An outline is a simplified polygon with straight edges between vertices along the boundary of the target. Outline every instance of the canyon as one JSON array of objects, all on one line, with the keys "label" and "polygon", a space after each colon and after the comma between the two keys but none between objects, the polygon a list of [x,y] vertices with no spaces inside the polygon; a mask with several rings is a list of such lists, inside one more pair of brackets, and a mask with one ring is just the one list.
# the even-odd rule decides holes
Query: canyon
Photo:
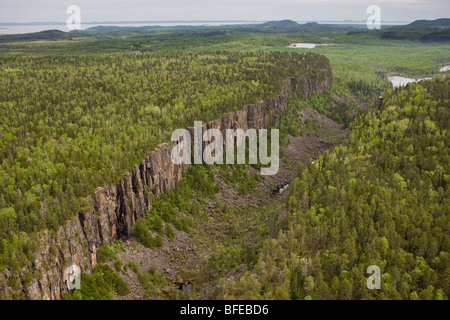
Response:
[{"label": "canyon", "polygon": [[[137,219],[146,215],[152,207],[152,199],[174,188],[177,182],[181,180],[188,167],[186,164],[175,165],[171,160],[171,152],[176,142],[169,142],[162,144],[154,150],[140,163],[134,166],[123,178],[119,184],[107,187],[99,187],[88,199],[92,205],[89,210],[81,212],[59,228],[58,232],[41,231],[39,238],[39,247],[34,259],[22,270],[24,274],[31,271],[37,276],[25,287],[18,288],[24,292],[27,299],[36,300],[58,300],[68,291],[66,282],[69,276],[67,270],[70,265],[78,265],[84,273],[91,273],[98,260],[100,245],[107,244],[116,239],[127,240],[131,235],[133,225]],[[326,69],[320,70],[321,76],[316,80],[304,78],[287,78],[282,91],[278,97],[264,100],[256,104],[247,105],[242,109],[226,114],[222,118],[203,125],[203,130],[217,129],[224,133],[228,129],[262,129],[278,123],[285,111],[289,94],[294,92],[306,98],[330,88],[334,79],[329,65]],[[2,276],[8,279],[13,273],[7,269]],[[5,294],[10,288],[2,288]]]}]

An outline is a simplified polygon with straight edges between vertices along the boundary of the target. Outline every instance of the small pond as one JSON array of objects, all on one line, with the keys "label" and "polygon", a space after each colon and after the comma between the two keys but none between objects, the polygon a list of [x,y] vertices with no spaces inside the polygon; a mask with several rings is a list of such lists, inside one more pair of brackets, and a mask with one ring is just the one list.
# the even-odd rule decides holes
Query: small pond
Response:
[{"label": "small pond", "polygon": [[392,84],[394,88],[402,87],[407,85],[408,83],[419,82],[425,80],[429,80],[433,78],[429,77],[419,78],[417,79],[400,76],[394,75],[386,77],[388,78],[388,79]]},{"label": "small pond", "polygon": [[323,46],[332,45],[330,44],[325,44],[307,43],[294,43],[287,47],[290,48],[306,48],[311,49],[316,47],[317,46]]}]

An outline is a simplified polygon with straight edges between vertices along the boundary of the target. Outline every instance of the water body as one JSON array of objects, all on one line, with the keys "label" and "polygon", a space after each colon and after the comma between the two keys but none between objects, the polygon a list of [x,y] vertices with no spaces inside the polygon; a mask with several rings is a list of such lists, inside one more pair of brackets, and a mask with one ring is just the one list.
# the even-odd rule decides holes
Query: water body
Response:
[{"label": "water body", "polygon": [[325,44],[307,43],[294,43],[287,47],[290,48],[306,48],[310,49],[314,48],[318,46],[323,46],[332,45],[330,44]]},{"label": "water body", "polygon": [[443,72],[450,71],[450,65],[447,65],[443,67],[440,69],[440,72]]},{"label": "water body", "polygon": [[407,78],[407,77],[392,75],[394,76],[389,76],[387,77],[388,79],[392,84],[394,88],[397,88],[405,86],[409,83],[414,83],[419,82],[424,80],[428,80],[432,79],[431,77],[417,78],[419,79]]}]

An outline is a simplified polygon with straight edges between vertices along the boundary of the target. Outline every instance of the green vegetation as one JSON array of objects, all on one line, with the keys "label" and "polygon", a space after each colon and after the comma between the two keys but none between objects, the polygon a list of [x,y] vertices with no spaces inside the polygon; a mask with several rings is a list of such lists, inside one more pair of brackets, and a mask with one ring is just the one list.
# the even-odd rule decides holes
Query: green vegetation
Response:
[{"label": "green vegetation", "polygon": [[148,226],[146,222],[146,219],[140,218],[139,218],[133,227],[134,231],[134,233],[136,236],[138,241],[148,248],[154,248],[162,246],[162,241],[160,237],[160,236],[153,237],[151,233],[148,228]]},{"label": "green vegetation", "polygon": [[70,34],[62,31],[56,30],[49,30],[40,32],[23,34],[1,35],[0,38],[0,43],[12,42],[23,41],[33,41],[48,40],[52,41],[63,40],[72,40],[73,36]]},{"label": "green vegetation", "polygon": [[394,27],[382,32],[382,39],[386,39],[403,40],[407,39],[410,40],[417,40],[423,42],[446,42],[450,41],[450,19],[439,19],[430,21],[426,20],[418,20],[406,26]]},{"label": "green vegetation", "polygon": [[190,233],[190,229],[199,221],[204,220],[205,214],[201,204],[207,199],[215,200],[215,193],[220,192],[220,187],[215,181],[213,170],[215,168],[220,171],[220,175],[227,183],[237,185],[239,193],[244,196],[249,194],[255,187],[260,178],[255,174],[249,175],[246,171],[250,165],[215,165],[214,167],[206,165],[195,165],[188,168],[185,177],[177,184],[175,189],[167,192],[158,197],[153,199],[152,209],[145,217],[137,220],[133,228],[133,232],[139,242],[148,248],[155,249],[162,246],[162,236],[166,235],[169,240],[173,240],[175,235],[172,225],[178,230]]},{"label": "green vegetation", "polygon": [[[1,58],[0,105],[0,196],[0,222],[1,238],[11,242],[18,232],[30,233],[46,229],[54,230],[77,213],[89,209],[91,205],[86,197],[94,192],[96,187],[118,183],[124,173],[138,163],[161,142],[169,140],[174,129],[192,126],[195,120],[209,121],[261,99],[278,95],[288,76],[315,79],[324,76],[316,71],[329,65],[327,59],[313,54],[301,55],[286,53],[260,53],[224,52],[212,54],[166,52],[139,55],[127,54],[84,56],[21,57]],[[170,216],[165,221],[176,222],[176,226],[182,230],[187,229],[189,224],[185,218],[172,221]],[[200,181],[205,194],[214,190]],[[0,252],[7,251],[7,243],[1,242]],[[163,212],[161,218],[171,213]],[[8,267],[13,262],[6,259]]]},{"label": "green vegetation", "polygon": [[159,299],[176,298],[177,294],[175,285],[170,283],[162,272],[158,271],[156,266],[152,265],[149,269],[147,273],[143,273],[137,272],[138,279],[142,286],[145,291],[145,296]]},{"label": "green vegetation", "polygon": [[[267,197],[254,192],[260,177],[250,173],[250,166],[191,166],[175,189],[152,199],[152,209],[136,222],[132,233],[147,248],[158,249],[166,238],[172,242],[178,232],[185,232],[203,244],[204,263],[195,281],[194,294],[205,284],[214,286],[214,298],[264,299],[448,299],[450,295],[449,184],[448,127],[449,79],[439,79],[393,91],[385,75],[394,73],[410,76],[437,76],[439,68],[450,63],[448,36],[448,27],[420,21],[409,26],[378,31],[310,24],[299,26],[288,20],[250,27],[131,30],[111,29],[66,34],[54,30],[31,35],[0,36],[0,273],[12,275],[0,279],[0,286],[13,288],[7,298],[24,299],[22,288],[41,276],[32,272],[22,273],[23,267],[34,260],[43,229],[54,238],[59,227],[68,219],[92,206],[88,198],[98,186],[116,185],[125,173],[162,142],[168,141],[173,130],[193,125],[194,120],[209,121],[261,99],[278,95],[287,77],[318,79],[317,68],[326,68],[331,62],[334,78],[332,89],[306,100],[292,95],[280,126],[282,143],[286,147],[288,135],[314,135],[320,127],[314,119],[299,120],[303,108],[316,110],[351,129],[351,136],[340,146],[327,152],[313,164],[297,164],[298,177],[290,186],[290,194],[259,208],[251,203],[238,203],[244,197]],[[120,240],[99,248],[99,263],[91,275],[82,274],[82,289],[66,294],[65,299],[114,299],[114,295],[127,295],[130,289],[116,272],[135,272],[148,298],[190,298],[191,294],[182,294],[155,265],[146,273],[141,273],[135,260],[125,265],[117,256],[125,247]],[[373,264],[380,266],[382,273],[382,290],[366,289],[367,267]],[[221,199],[219,179],[236,190],[232,204]],[[288,45],[297,42],[333,43],[311,49],[290,49]],[[208,232],[195,230],[198,225],[222,231],[215,240]],[[365,110],[376,105],[380,93],[385,96],[385,109]],[[56,259],[59,250],[52,246],[49,250]],[[51,262],[45,261],[42,268],[48,269]]]},{"label": "green vegetation", "polygon": [[114,269],[105,264],[99,264],[94,267],[94,272],[90,275],[83,273],[81,275],[81,290],[75,289],[63,297],[64,300],[115,300],[114,293],[118,295],[127,295],[130,291],[128,285],[116,273]]},{"label": "green vegetation", "polygon": [[[215,167],[222,169],[221,170],[221,175],[225,182],[225,183],[235,185],[237,186],[239,194],[242,196],[246,196],[256,187],[256,183],[262,180],[258,174],[251,174],[247,173],[248,165],[219,165]],[[259,165],[251,165],[257,169],[259,169]],[[248,159],[248,157],[245,158]]]},{"label": "green vegetation", "polygon": [[[430,76],[438,73],[439,68],[446,64],[450,64],[449,50],[450,44],[448,40],[444,42],[429,41],[425,43],[412,40],[392,40],[383,38],[384,33],[404,31],[417,36],[432,31],[443,30],[448,33],[448,19],[439,19],[434,21],[417,21],[407,26],[397,27],[380,30],[368,30],[360,27],[323,25],[312,23],[299,25],[291,21],[273,21],[263,25],[196,28],[106,28],[89,32],[70,33],[71,40],[64,39],[59,41],[20,41],[0,43],[0,54],[5,56],[28,55],[95,54],[118,52],[154,52],[170,50],[197,52],[214,52],[226,50],[252,51],[263,50],[267,52],[280,51],[321,53],[326,56],[331,62],[336,79],[344,84],[360,98],[371,105],[375,103],[379,94],[391,87],[385,77],[387,73],[399,73],[411,76]],[[329,46],[321,46],[311,49],[287,48],[291,43],[304,42],[334,44]]]},{"label": "green vegetation", "polygon": [[198,198],[208,197],[214,200],[215,194],[218,190],[215,183],[211,167],[206,165],[189,166],[184,178],[177,184],[174,190],[171,190],[153,199],[152,210],[143,218],[139,218],[136,222],[133,228],[133,232],[139,242],[145,246],[153,249],[162,246],[162,236],[165,234],[170,240],[174,240],[175,234],[172,225],[178,230],[189,233],[191,228],[194,224],[194,219],[201,218],[203,215],[199,209]]},{"label": "green vegetation", "polygon": [[117,260],[118,258],[117,252],[118,253],[125,250],[124,243],[120,240],[114,240],[108,245],[103,245],[99,248],[100,254],[100,258],[101,262],[105,262],[108,260]]},{"label": "green vegetation", "polygon": [[[448,108],[450,101],[450,78],[410,85],[402,90],[389,91],[386,96],[386,107],[380,111],[372,110],[359,116],[351,125],[351,136],[343,145],[325,153],[316,163],[301,167],[297,178],[291,188],[287,214],[283,220],[278,222],[275,237],[262,241],[255,264],[247,264],[247,271],[234,282],[221,281],[223,298],[322,299],[448,299],[450,292],[450,282],[449,193],[449,169],[450,160],[447,148],[449,141],[448,133],[449,123]],[[381,269],[382,290],[368,290],[366,286],[366,270],[369,265],[378,265]]]},{"label": "green vegetation", "polygon": [[124,266],[123,260],[122,262],[118,256],[119,251],[120,252],[125,251],[125,247],[122,241],[120,240],[113,240],[109,245],[103,244],[105,245],[100,246],[99,251],[100,259],[99,259],[101,263],[104,263],[108,261],[114,261],[114,265],[116,270],[121,272],[123,267],[125,272],[127,267],[128,266]]}]

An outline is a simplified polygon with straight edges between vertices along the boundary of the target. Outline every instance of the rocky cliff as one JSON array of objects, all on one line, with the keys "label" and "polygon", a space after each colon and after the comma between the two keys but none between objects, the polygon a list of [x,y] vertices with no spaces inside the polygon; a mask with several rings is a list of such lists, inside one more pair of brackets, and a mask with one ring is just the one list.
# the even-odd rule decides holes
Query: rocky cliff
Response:
[{"label": "rocky cliff", "polygon": [[[127,239],[136,220],[152,208],[152,198],[173,188],[182,177],[188,165],[175,165],[171,160],[171,151],[175,143],[171,142],[163,144],[151,153],[147,158],[137,165],[125,176],[120,184],[106,188],[98,188],[90,199],[93,204],[92,209],[81,213],[62,226],[56,234],[47,232],[41,233],[39,250],[34,261],[27,266],[25,272],[32,271],[39,276],[22,289],[28,299],[59,299],[67,290],[66,281],[68,277],[67,268],[73,264],[79,265],[83,272],[90,273],[97,262],[98,252],[100,245],[109,243],[114,239]],[[204,124],[203,129],[216,128],[222,131],[229,129],[265,128],[271,123],[277,123],[285,111],[289,92],[294,91],[306,97],[310,96],[314,93],[319,93],[331,86],[332,80],[331,68],[321,70],[321,80],[313,81],[306,79],[288,78],[280,95],[274,99],[266,99],[257,104],[247,105],[243,109],[227,114],[218,120]]]}]

